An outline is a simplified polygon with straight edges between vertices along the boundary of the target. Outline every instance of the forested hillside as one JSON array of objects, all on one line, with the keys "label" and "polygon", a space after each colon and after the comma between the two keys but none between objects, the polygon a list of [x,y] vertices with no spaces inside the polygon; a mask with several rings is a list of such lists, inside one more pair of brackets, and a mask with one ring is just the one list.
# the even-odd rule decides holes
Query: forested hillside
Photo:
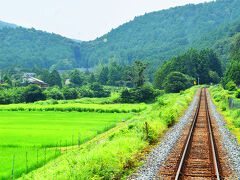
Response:
[{"label": "forested hillside", "polygon": [[4,28],[0,30],[0,67],[3,68],[16,65],[20,65],[24,67],[30,67],[37,66],[45,68],[51,68],[52,66],[58,69],[71,69],[75,67],[83,66],[79,60],[80,51],[79,50],[79,44],[69,39],[63,37],[59,35],[47,33],[42,31],[38,31],[34,29],[28,29],[19,27],[17,28]]},{"label": "forested hillside", "polygon": [[229,58],[229,51],[230,45],[233,41],[233,36],[240,31],[240,0],[217,0],[217,1],[195,5],[188,5],[150,13],[137,17],[133,20],[124,24],[101,37],[93,41],[77,43],[77,42],[60,36],[33,29],[17,28],[4,28],[0,30],[0,68],[4,68],[17,65],[25,67],[31,67],[35,65],[43,68],[58,69],[72,69],[78,67],[92,67],[99,64],[107,64],[113,61],[125,65],[131,64],[136,60],[150,61],[150,74],[153,74],[159,66],[161,66],[164,60],[169,60],[174,56],[181,54],[192,48],[200,49],[209,48],[213,48],[218,53],[222,60],[224,70]]},{"label": "forested hillside", "polygon": [[[154,12],[137,17],[132,21],[121,26],[100,38],[90,42],[85,42],[81,44],[81,50],[83,54],[82,58],[88,59],[89,65],[92,66],[98,62],[107,63],[109,59],[114,59],[119,62],[127,64],[132,63],[135,59],[148,60],[156,67],[155,65],[160,66],[164,59],[170,59],[173,55],[177,55],[184,52],[193,46],[199,49],[213,46],[216,40],[219,40],[227,37],[227,31],[230,29],[223,29],[233,21],[240,17],[240,0],[218,0],[215,2],[206,3],[195,5],[189,5],[173,8],[166,10]],[[216,36],[212,36],[212,34],[217,31],[222,31]],[[104,43],[104,38],[108,40]],[[202,45],[198,46],[199,42]]]},{"label": "forested hillside", "polygon": [[237,85],[239,86],[240,84],[240,50],[240,33],[236,35],[234,39],[234,43],[231,45],[230,50],[230,56],[231,58],[227,66],[227,67],[224,78],[223,79],[222,83],[225,87],[230,81],[232,81]]},{"label": "forested hillside", "polygon": [[13,28],[17,27],[17,25],[8,23],[1,21],[0,22],[0,29],[4,27],[9,27]]},{"label": "forested hillside", "polygon": [[240,32],[240,18],[238,18],[238,19],[224,25],[219,28],[216,28],[206,33],[198,40],[194,42],[193,43],[192,47],[200,49],[202,49],[206,47],[212,47],[213,50],[216,51],[220,58],[221,58],[223,67],[225,70],[228,61],[230,60],[230,47],[234,40],[234,36]]}]

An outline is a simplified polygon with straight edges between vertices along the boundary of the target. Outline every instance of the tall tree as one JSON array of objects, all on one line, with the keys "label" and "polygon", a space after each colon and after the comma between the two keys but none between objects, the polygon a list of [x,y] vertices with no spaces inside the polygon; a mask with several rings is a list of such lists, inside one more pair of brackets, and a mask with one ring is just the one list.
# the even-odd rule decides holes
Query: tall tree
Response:
[{"label": "tall tree", "polygon": [[127,77],[127,79],[131,81],[137,88],[143,86],[146,80],[146,78],[145,71],[149,64],[149,62],[144,63],[141,61],[137,60],[133,63],[135,64],[129,68],[131,69],[126,71]]},{"label": "tall tree", "polygon": [[89,75],[89,79],[88,82],[91,83],[96,82],[96,79],[94,73],[91,73],[90,77]]},{"label": "tall tree", "polygon": [[2,83],[3,82],[7,83],[11,88],[12,86],[12,82],[10,78],[7,74],[4,74],[2,79]]},{"label": "tall tree", "polygon": [[228,64],[224,77],[222,83],[223,81],[223,86],[224,86],[229,82],[232,80],[233,81],[238,85],[240,85],[240,32],[235,38],[235,40],[231,47],[231,59],[229,63]]},{"label": "tall tree", "polygon": [[84,79],[80,73],[77,69],[75,69],[72,74],[70,78],[70,82],[77,86],[81,86],[84,80]]},{"label": "tall tree", "polygon": [[98,82],[102,84],[102,85],[106,85],[108,81],[108,76],[109,70],[107,66],[104,66],[101,71],[99,75],[99,77]]},{"label": "tall tree", "polygon": [[61,89],[62,87],[62,81],[60,76],[57,70],[53,70],[50,74],[50,80],[49,85],[52,86],[56,85],[60,87]]},{"label": "tall tree", "polygon": [[122,78],[122,69],[120,65],[119,65],[115,62],[113,62],[109,67],[108,80],[108,84],[111,85],[115,86]]},{"label": "tall tree", "polygon": [[40,74],[40,79],[45,82],[49,84],[51,83],[51,73],[46,69],[42,69],[40,72],[41,76]]}]

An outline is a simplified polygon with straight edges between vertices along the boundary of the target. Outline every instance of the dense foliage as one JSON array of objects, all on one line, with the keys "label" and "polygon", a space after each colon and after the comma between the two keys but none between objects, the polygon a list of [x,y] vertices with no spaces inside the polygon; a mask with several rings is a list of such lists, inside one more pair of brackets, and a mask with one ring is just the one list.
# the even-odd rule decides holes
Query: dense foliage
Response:
[{"label": "dense foliage", "polygon": [[18,27],[14,24],[6,23],[7,22],[0,21],[0,29],[5,27],[9,27],[13,28]]},{"label": "dense foliage", "polygon": [[202,49],[206,47],[212,47],[212,48],[219,56],[222,62],[223,67],[224,71],[226,67],[228,62],[230,59],[230,49],[231,45],[234,40],[234,36],[238,33],[240,32],[240,18],[238,18],[238,19],[228,23],[220,28],[218,27],[214,29],[209,32],[207,32],[198,40],[193,43],[192,47],[200,49]]},{"label": "dense foliage", "polygon": [[236,35],[234,43],[232,45],[230,50],[231,54],[231,59],[227,67],[224,78],[223,79],[222,83],[225,88],[228,88],[226,87],[229,82],[233,81],[235,84],[240,85],[240,33],[237,35]]},{"label": "dense foliage", "polygon": [[35,85],[32,84],[25,87],[19,87],[9,88],[1,87],[0,90],[0,104],[6,104],[19,103],[28,102],[26,103],[49,99],[62,100],[75,99],[85,97],[109,97],[111,93],[100,84],[98,83],[94,83],[87,86],[77,88],[73,88],[66,86],[65,86],[61,90],[58,86],[50,87],[43,91],[39,86]]},{"label": "dense foliage", "polygon": [[78,67],[92,67],[101,64],[109,64],[113,60],[120,64],[130,65],[137,59],[149,61],[151,64],[150,74],[154,74],[154,71],[163,64],[164,58],[168,60],[192,47],[200,49],[208,47],[213,47],[223,59],[223,63],[225,66],[229,58],[227,51],[232,41],[232,36],[240,31],[239,24],[240,0],[217,0],[217,1],[195,5],[188,5],[150,13],[137,17],[133,20],[124,24],[101,37],[93,41],[79,43],[55,34],[51,34],[33,29],[17,28],[3,28],[0,32],[0,67],[3,68],[18,65],[25,67],[32,67],[36,65],[43,68],[60,69],[72,69]]},{"label": "dense foliage", "polygon": [[[229,130],[231,130],[238,140],[240,143],[240,108],[239,110],[240,105],[239,97],[240,91],[235,88],[237,87],[234,87],[234,83],[231,83],[233,88],[234,89],[228,90],[224,90],[222,86],[221,85],[213,86],[210,89],[213,99],[218,108],[224,116],[226,121],[227,121],[226,126]],[[229,101],[230,97],[232,100],[232,102]]]},{"label": "dense foliage", "polygon": [[0,30],[0,67],[4,68],[12,66],[20,65],[23,67],[32,67],[35,65],[39,67],[49,68],[66,69],[71,69],[78,66],[83,66],[80,61],[80,54],[78,44],[69,39],[59,36],[61,35],[51,34],[33,29],[27,29],[20,27],[15,28],[4,28]]},{"label": "dense foliage", "polygon": [[[113,59],[122,64],[131,64],[137,59],[151,61],[152,70],[160,66],[164,59],[169,59],[173,56],[184,52],[189,48],[193,47],[201,49],[206,47],[210,48],[215,45],[215,41],[230,37],[231,37],[234,31],[238,31],[238,27],[236,23],[231,23],[240,17],[240,0],[220,0],[213,2],[194,5],[188,5],[150,13],[137,17],[128,23],[124,24],[105,35],[93,41],[81,43],[82,59],[87,59],[90,67],[99,62],[104,63],[108,63],[109,59]],[[107,42],[103,40],[107,38]]]},{"label": "dense foliage", "polygon": [[163,84],[164,90],[168,93],[177,93],[190,87],[194,84],[194,79],[182,73],[178,72],[171,72],[165,79]]},{"label": "dense foliage", "polygon": [[164,93],[162,92],[154,89],[149,85],[145,85],[143,86],[138,88],[126,89],[122,90],[121,93],[120,97],[120,101],[124,103],[131,103],[148,102],[152,102],[158,96]]},{"label": "dense foliage", "polygon": [[[197,80],[199,79],[200,84],[208,83],[206,84],[208,84],[212,82],[212,78],[216,77],[215,81],[220,79],[218,78],[222,76],[222,70],[220,61],[217,56],[213,51],[208,49],[202,50],[198,52],[197,50],[191,49],[185,53],[176,57],[173,57],[169,62],[165,62],[163,66],[156,72],[154,82],[154,87],[160,89],[164,89],[165,87],[165,80],[171,72],[177,71],[187,75]],[[189,86],[187,86],[183,89],[185,89]],[[166,82],[169,83],[171,82]]]}]

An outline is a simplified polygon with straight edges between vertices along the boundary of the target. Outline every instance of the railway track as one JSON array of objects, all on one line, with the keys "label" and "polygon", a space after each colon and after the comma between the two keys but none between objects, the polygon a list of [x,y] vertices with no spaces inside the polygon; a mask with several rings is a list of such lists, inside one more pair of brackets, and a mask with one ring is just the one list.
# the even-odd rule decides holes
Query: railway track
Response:
[{"label": "railway track", "polygon": [[182,141],[175,147],[180,153],[173,153],[166,163],[164,167],[159,170],[158,175],[158,179],[176,179],[174,180],[183,179],[221,179],[221,170],[214,138],[214,133],[212,132],[212,128],[211,119],[209,113],[206,92],[206,88],[202,88],[200,94],[199,102],[192,122]]}]

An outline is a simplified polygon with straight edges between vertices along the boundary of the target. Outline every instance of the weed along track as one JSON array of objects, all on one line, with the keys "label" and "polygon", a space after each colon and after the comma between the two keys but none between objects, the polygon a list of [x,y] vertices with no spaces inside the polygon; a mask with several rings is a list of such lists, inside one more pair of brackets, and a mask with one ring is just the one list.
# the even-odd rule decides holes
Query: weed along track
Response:
[{"label": "weed along track", "polygon": [[216,128],[212,128],[212,124],[210,114],[208,110],[208,104],[206,92],[206,88],[202,88],[201,91],[198,105],[194,116],[191,124],[186,127],[181,138],[176,145],[174,149],[170,154],[164,166],[160,168],[157,175],[158,179],[216,179],[224,179],[223,177],[226,173],[221,170],[221,165],[224,158],[219,158],[222,154],[222,150],[218,151],[219,138],[214,136]]}]

